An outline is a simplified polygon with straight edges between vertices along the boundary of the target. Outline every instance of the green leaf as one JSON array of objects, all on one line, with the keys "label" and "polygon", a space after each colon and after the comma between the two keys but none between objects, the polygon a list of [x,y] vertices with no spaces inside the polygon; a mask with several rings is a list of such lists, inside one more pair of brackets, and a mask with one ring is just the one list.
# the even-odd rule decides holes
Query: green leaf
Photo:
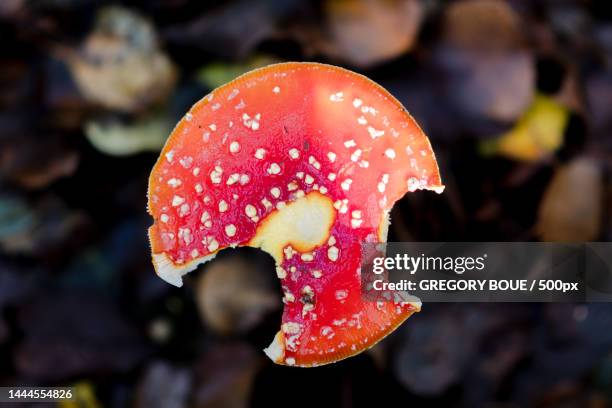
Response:
[{"label": "green leaf", "polygon": [[163,146],[173,127],[172,121],[167,116],[153,116],[131,124],[127,124],[116,121],[107,122],[93,121],[88,122],[85,126],[85,134],[92,145],[98,150],[106,154],[114,156],[123,156],[130,155],[145,151],[159,151]]}]

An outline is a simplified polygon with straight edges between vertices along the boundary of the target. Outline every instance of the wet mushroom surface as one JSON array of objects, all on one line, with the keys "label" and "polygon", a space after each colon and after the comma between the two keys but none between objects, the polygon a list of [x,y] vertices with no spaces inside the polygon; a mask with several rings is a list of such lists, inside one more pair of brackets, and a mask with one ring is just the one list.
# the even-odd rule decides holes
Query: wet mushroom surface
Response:
[{"label": "wet mushroom surface", "polygon": [[337,361],[368,349],[420,308],[420,302],[392,297],[375,302],[363,300],[360,275],[363,243],[386,242],[390,208],[406,193],[424,189],[440,193],[443,189],[435,157],[427,137],[401,104],[381,87],[363,76],[341,68],[315,63],[281,63],[252,71],[215,90],[196,103],[175,127],[152,171],[149,182],[149,211],[155,221],[149,232],[154,266],[158,275],[172,285],[182,286],[182,276],[228,247],[249,246],[262,249],[274,258],[283,293],[284,308],[281,329],[265,352],[275,363],[300,366],[314,366]]}]

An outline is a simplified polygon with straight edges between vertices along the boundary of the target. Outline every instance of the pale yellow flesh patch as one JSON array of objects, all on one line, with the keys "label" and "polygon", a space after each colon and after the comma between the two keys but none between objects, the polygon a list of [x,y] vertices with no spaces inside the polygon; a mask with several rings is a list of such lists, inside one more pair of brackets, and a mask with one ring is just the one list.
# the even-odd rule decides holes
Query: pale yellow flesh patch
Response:
[{"label": "pale yellow flesh patch", "polygon": [[391,222],[390,217],[390,211],[388,210],[383,210],[383,212],[379,226],[378,231],[378,239],[380,243],[385,243],[387,240],[389,227]]},{"label": "pale yellow flesh patch", "polygon": [[273,340],[269,346],[263,350],[266,355],[275,363],[282,364],[284,360],[285,350],[285,346],[284,335],[282,331],[278,331]]},{"label": "pale yellow flesh patch", "polygon": [[[326,242],[330,234],[330,230],[335,218],[336,213],[331,199],[317,192],[311,192],[267,216],[261,223],[257,230],[255,235],[247,245],[261,249],[269,253],[275,260],[278,266],[282,263],[283,255],[283,250],[288,244],[300,252],[307,252]],[[196,269],[198,265],[213,259],[217,252],[190,261],[181,265],[176,265],[164,252],[152,254],[154,268],[159,277],[177,287],[182,287],[182,276]]]},{"label": "pale yellow flesh patch", "polygon": [[283,249],[289,245],[299,252],[308,252],[325,243],[329,237],[331,228],[335,220],[336,211],[330,198],[317,192],[312,192],[298,199],[277,210],[264,219],[259,226],[254,237],[249,241],[247,245],[261,249],[269,253],[279,266],[283,262]]},{"label": "pale yellow flesh patch", "polygon": [[154,253],[152,256],[154,268],[158,276],[165,281],[177,287],[183,286],[182,277],[183,276],[196,269],[198,265],[207,262],[215,257],[217,253],[210,254],[206,256],[198,258],[184,264],[177,266],[172,261],[165,253]]}]

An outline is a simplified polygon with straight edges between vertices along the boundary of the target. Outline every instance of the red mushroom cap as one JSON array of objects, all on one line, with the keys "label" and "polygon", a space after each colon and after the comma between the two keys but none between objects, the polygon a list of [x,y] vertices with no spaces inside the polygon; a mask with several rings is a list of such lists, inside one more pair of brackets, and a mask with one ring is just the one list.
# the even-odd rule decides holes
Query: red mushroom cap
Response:
[{"label": "red mushroom cap", "polygon": [[420,303],[410,303],[397,299],[386,302],[370,302],[362,297],[359,272],[363,242],[386,242],[389,209],[407,192],[419,189],[443,190],[435,157],[427,137],[398,101],[381,87],[363,76],[337,67],[314,63],[283,63],[252,71],[215,90],[194,105],[172,132],[151,174],[149,184],[149,211],[156,221],[149,231],[154,266],[158,275],[170,283],[181,287],[183,275],[227,247],[248,246],[260,248],[274,257],[284,293],[284,310],[281,329],[265,353],[279,364],[310,366],[333,362],[358,353],[378,342],[420,307]]}]

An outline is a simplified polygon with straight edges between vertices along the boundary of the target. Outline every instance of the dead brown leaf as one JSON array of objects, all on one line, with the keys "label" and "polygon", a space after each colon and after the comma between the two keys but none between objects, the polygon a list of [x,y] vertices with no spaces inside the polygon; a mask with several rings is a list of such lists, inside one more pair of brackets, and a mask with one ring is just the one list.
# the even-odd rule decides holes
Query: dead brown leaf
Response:
[{"label": "dead brown leaf", "polygon": [[443,37],[446,42],[453,45],[481,50],[514,50],[524,48],[526,42],[520,18],[506,1],[496,0],[466,0],[453,3],[445,10],[443,25]]},{"label": "dead brown leaf", "polygon": [[578,158],[558,169],[547,189],[540,204],[537,231],[542,240],[556,242],[579,242],[595,240],[599,235],[602,219],[602,200],[603,194],[601,170],[596,162],[587,158]]},{"label": "dead brown leaf", "polygon": [[115,7],[111,7],[102,10],[99,14],[95,29],[87,38],[78,53],[70,53],[67,59],[73,75],[81,92],[89,99],[111,109],[123,111],[133,111],[142,109],[165,98],[173,88],[177,77],[176,69],[170,60],[158,47],[156,34],[150,22],[141,16],[126,9]]},{"label": "dead brown leaf", "polygon": [[453,3],[446,9],[442,19],[441,38],[433,52],[434,64],[442,73],[448,100],[459,112],[471,119],[481,119],[510,123],[516,120],[531,103],[535,87],[535,62],[532,54],[528,48],[523,25],[519,15],[503,0],[466,0]]},{"label": "dead brown leaf", "polygon": [[197,287],[197,303],[202,318],[210,328],[221,334],[239,333],[253,328],[267,313],[276,309],[280,306],[279,297],[270,283],[269,272],[236,257],[214,260],[198,278]]},{"label": "dead brown leaf", "polygon": [[421,3],[415,0],[327,0],[324,5],[329,42],[325,50],[327,54],[343,60],[360,67],[369,67],[393,58],[411,50],[415,43],[423,18],[423,11]]}]

